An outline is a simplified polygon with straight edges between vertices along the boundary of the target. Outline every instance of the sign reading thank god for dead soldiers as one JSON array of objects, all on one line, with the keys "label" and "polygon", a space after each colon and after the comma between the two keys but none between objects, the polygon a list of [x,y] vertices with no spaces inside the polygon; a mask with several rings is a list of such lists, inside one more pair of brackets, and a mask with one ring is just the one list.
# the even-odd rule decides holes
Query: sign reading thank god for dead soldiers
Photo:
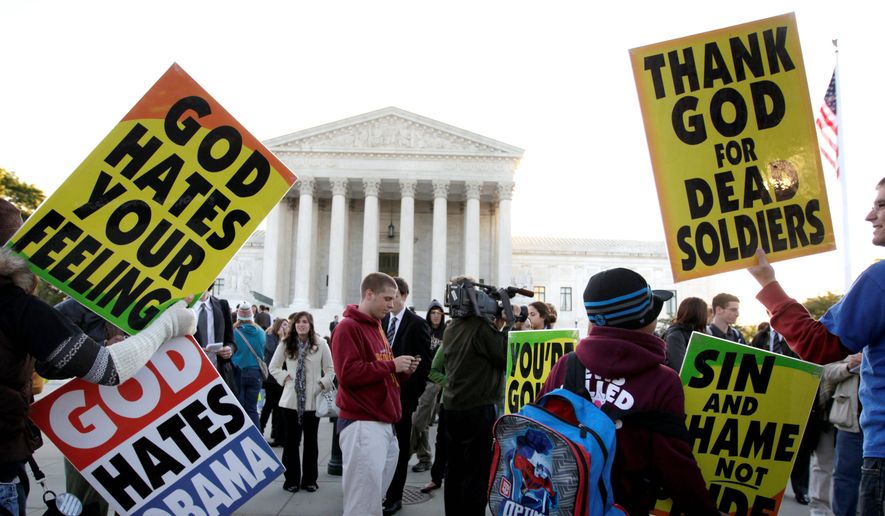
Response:
[{"label": "sign reading thank god for dead soldiers", "polygon": [[250,134],[176,63],[170,68],[50,198],[27,221],[8,245],[28,261],[33,272],[128,333],[137,333],[166,308],[189,294],[201,293],[209,285],[297,178],[268,150]]},{"label": "sign reading thank god for dead soldiers", "polygon": [[796,23],[793,13],[634,49],[630,53],[665,229],[673,276],[678,281],[744,268],[755,262],[755,249],[763,248],[773,260],[781,260],[835,249],[835,244]]},{"label": "sign reading thank god for dead soldiers", "polygon": [[505,406],[505,413],[516,413],[526,404],[533,403],[553,367],[562,356],[574,350],[579,340],[578,329],[554,329],[548,330],[510,331],[508,338],[507,375]]},{"label": "sign reading thank god for dead soldiers", "polygon": [[[734,515],[757,514],[777,514],[783,500],[784,491],[805,430],[822,372],[821,366],[695,332],[690,339],[680,376],[684,387],[686,420],[693,453],[719,510]],[[683,513],[668,500],[662,500],[656,505],[655,516]]]}]

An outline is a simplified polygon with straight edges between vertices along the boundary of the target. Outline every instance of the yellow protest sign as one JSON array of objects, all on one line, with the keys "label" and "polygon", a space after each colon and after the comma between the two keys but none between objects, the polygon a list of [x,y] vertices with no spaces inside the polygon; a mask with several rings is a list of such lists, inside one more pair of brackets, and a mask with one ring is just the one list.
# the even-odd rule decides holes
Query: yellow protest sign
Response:
[{"label": "yellow protest sign", "polygon": [[579,340],[578,329],[553,329],[549,330],[510,331],[508,338],[507,379],[505,401],[505,414],[515,413],[526,404],[534,402],[552,368],[562,356],[574,350]]},{"label": "yellow protest sign", "polygon": [[296,179],[292,172],[231,116],[177,64],[173,65],[47,201],[31,217],[7,245],[27,260],[36,274],[127,332],[136,333],[176,300],[204,291]]},{"label": "yellow protest sign", "polygon": [[[783,499],[784,491],[805,430],[822,372],[821,366],[694,332],[689,342],[680,376],[684,386],[686,422],[692,441],[692,451],[720,511],[731,514],[777,514]],[[681,514],[667,499],[656,506],[655,515]]]},{"label": "yellow protest sign", "polygon": [[795,17],[793,13],[629,50],[662,213],[673,276],[678,281],[744,268],[754,263],[754,250],[764,248],[772,262],[835,249],[835,244]]}]

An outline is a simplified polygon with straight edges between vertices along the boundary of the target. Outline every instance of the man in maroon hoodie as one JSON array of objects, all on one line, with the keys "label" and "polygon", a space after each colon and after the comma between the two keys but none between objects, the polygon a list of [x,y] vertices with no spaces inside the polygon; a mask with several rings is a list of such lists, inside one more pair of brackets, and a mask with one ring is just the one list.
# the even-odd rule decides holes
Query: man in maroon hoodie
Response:
[{"label": "man in maroon hoodie", "polygon": [[332,337],[333,362],[339,386],[337,401],[339,412],[337,426],[342,453],[343,473],[342,477],[344,514],[381,515],[383,495],[391,481],[397,461],[399,450],[393,426],[401,417],[400,391],[399,383],[416,370],[420,359],[409,355],[394,356],[381,326],[381,320],[392,310],[398,284],[389,276],[382,273],[371,273],[362,280],[360,305],[348,305]]},{"label": "man in maroon hoodie", "polygon": [[[719,515],[691,451],[684,423],[684,395],[681,383],[674,370],[666,366],[666,343],[654,335],[657,318],[665,301],[673,295],[668,291],[653,291],[642,276],[628,269],[616,268],[596,274],[589,281],[584,293],[585,307],[592,326],[589,335],[579,343],[575,353],[586,369],[586,387],[592,402],[622,424],[617,432],[617,449],[611,477],[615,501],[631,514],[648,514],[654,507],[658,486],[673,499],[674,507],[690,515]],[[541,392],[546,393],[563,385],[567,370],[566,355],[553,368]],[[675,432],[658,431],[664,426],[677,428]],[[645,415],[631,418],[630,413]]]}]

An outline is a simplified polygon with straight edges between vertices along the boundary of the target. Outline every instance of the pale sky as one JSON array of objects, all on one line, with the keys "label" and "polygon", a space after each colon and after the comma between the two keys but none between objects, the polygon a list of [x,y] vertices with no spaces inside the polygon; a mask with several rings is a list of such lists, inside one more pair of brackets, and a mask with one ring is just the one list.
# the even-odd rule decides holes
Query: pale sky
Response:
[{"label": "pale sky", "polygon": [[[723,2],[638,2],[536,1],[272,2],[184,1],[123,2],[6,0],[0,4],[0,71],[0,165],[51,194],[173,62],[177,62],[260,140],[267,139],[393,105],[525,149],[513,203],[513,231],[515,235],[663,240],[663,227],[628,54],[630,48],[795,11],[814,111],[819,107],[835,63],[831,39],[839,38],[844,151],[849,188],[850,249],[854,276],[885,251],[870,244],[871,226],[862,220],[872,203],[875,184],[885,173],[880,157],[885,106],[881,99],[881,23],[885,9],[876,2],[761,1]],[[775,264],[783,285],[797,299],[843,288],[841,251]],[[747,272],[740,271],[715,277],[716,285],[741,297],[749,324],[762,310],[752,298],[756,291]],[[842,228],[841,192],[826,170],[834,228]]]}]

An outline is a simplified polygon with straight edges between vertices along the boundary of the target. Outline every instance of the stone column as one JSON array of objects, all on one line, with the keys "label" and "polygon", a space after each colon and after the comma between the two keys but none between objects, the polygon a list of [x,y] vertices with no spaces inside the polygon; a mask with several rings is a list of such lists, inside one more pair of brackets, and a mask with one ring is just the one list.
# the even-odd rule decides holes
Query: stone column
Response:
[{"label": "stone column", "polygon": [[479,280],[480,254],[480,197],[482,186],[482,181],[468,181],[466,184],[466,195],[464,241],[464,274]]},{"label": "stone column", "polygon": [[314,223],[313,222],[313,197],[315,193],[316,183],[314,178],[306,176],[300,176],[297,185],[300,192],[298,221],[296,237],[295,258],[295,274],[294,297],[292,301],[292,308],[297,311],[304,310],[310,308],[309,293],[313,255],[312,248]]},{"label": "stone column", "polygon": [[330,309],[339,312],[343,309],[343,283],[345,239],[345,226],[346,195],[348,182],[348,178],[332,178],[331,182],[332,188],[332,201],[330,231],[329,266],[329,275],[327,297],[324,309]]},{"label": "stone column", "polygon": [[[266,223],[261,276],[261,293],[274,299],[276,304],[281,301],[276,292],[278,283],[279,267],[281,263],[280,251],[284,249],[282,245],[284,237],[282,233],[282,212],[287,209],[285,197],[275,206],[267,216]],[[247,285],[247,288],[255,288],[254,285]]]},{"label": "stone column", "polygon": [[447,280],[446,273],[447,256],[446,251],[447,227],[447,197],[449,184],[449,180],[436,180],[432,181],[434,198],[433,211],[431,281],[431,299],[443,299],[445,286]]},{"label": "stone column", "polygon": [[381,180],[378,178],[363,178],[363,184],[365,192],[363,235],[362,272],[360,280],[370,273],[378,271],[378,249],[379,227],[379,201],[378,197],[380,188]]},{"label": "stone column", "polygon": [[505,182],[497,184],[497,193],[499,201],[498,208],[498,260],[496,285],[500,287],[505,287],[510,285],[511,281],[512,247],[511,224],[511,202],[514,183],[510,182]]},{"label": "stone column", "polygon": [[414,197],[417,184],[417,181],[413,179],[402,179],[399,181],[401,197],[400,220],[399,263],[399,276],[403,278],[411,286],[413,282],[414,244]]}]

